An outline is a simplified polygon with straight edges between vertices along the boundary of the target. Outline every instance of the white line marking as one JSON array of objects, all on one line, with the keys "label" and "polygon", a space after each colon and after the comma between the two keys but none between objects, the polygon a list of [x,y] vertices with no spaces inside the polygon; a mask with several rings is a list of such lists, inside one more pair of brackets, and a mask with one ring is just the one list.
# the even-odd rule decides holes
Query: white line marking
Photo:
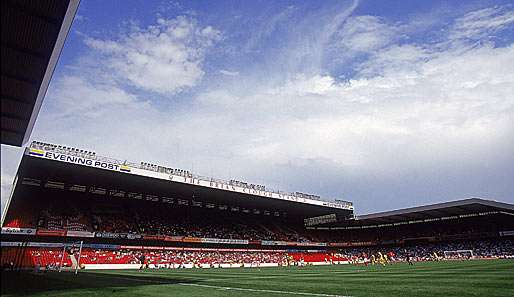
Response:
[{"label": "white line marking", "polygon": [[180,285],[185,286],[189,286],[209,288],[217,289],[222,290],[229,290],[240,291],[255,292],[268,293],[283,294],[298,295],[309,296],[332,297],[352,297],[354,296],[342,295],[338,295],[318,293],[295,292],[291,291],[268,290],[264,289],[250,289],[246,288],[228,287],[208,285],[197,284],[187,283],[177,283]]},{"label": "white line marking", "polygon": [[[168,285],[172,285],[176,284],[184,286],[192,286],[197,287],[212,288],[222,290],[227,290],[242,291],[253,292],[270,293],[281,294],[298,295],[307,296],[330,297],[355,297],[350,295],[338,295],[318,293],[308,293],[304,292],[284,291],[275,290],[259,289],[253,289],[232,287],[228,287],[208,285],[188,283],[171,283]],[[147,279],[140,279],[124,277],[120,276],[112,275],[107,277],[112,278],[122,279],[141,282],[163,284],[169,284],[164,281],[158,281]],[[95,273],[90,274],[99,277],[104,277],[106,276],[100,275],[95,275]]]},{"label": "white line marking", "polygon": [[[334,271],[329,273],[342,274],[353,274],[363,272],[367,272],[371,270],[361,269],[360,270],[346,271]],[[325,273],[323,273],[323,275],[328,275]]]},{"label": "white line marking", "polygon": [[113,278],[127,280],[132,281],[148,283],[148,282],[152,283],[163,284],[175,284],[173,283],[168,283],[165,281],[159,281],[148,279],[143,279],[145,278],[139,279],[135,278],[125,277],[113,274],[108,276],[102,275],[97,274],[93,272],[93,273],[88,274],[96,277]]}]

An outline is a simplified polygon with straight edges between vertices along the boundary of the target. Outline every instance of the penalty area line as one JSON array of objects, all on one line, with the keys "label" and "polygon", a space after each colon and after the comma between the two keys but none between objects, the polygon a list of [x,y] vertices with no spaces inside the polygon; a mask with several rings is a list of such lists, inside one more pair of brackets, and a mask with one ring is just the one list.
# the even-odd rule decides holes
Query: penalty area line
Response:
[{"label": "penalty area line", "polygon": [[247,288],[229,287],[222,286],[206,285],[201,284],[183,283],[178,283],[178,285],[186,286],[199,287],[215,289],[224,290],[230,290],[239,291],[254,292],[267,293],[282,294],[297,295],[308,296],[331,297],[352,297],[354,296],[342,295],[338,295],[318,293],[295,292],[293,291],[270,290],[264,289],[251,289]]}]

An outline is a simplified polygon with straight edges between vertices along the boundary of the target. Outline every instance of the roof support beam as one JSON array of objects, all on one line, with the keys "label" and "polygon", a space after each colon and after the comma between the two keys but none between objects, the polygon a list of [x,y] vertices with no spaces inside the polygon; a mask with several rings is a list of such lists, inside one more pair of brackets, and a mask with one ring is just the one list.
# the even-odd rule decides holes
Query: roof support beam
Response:
[{"label": "roof support beam", "polygon": [[61,27],[53,50],[42,81],[34,106],[32,114],[28,122],[27,129],[25,133],[24,137],[22,141],[23,146],[29,139],[35,122],[38,115],[51,78],[55,69],[56,65],[62,49],[76,12],[80,1],[78,0],[70,0],[70,2]]}]

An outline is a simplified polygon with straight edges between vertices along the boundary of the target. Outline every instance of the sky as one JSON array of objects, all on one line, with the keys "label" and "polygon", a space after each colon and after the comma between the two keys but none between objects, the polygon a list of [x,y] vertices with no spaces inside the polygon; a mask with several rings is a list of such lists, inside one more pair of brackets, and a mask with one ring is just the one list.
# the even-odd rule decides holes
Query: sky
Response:
[{"label": "sky", "polygon": [[[514,203],[514,6],[511,1],[219,1],[88,1],[81,1],[30,139],[92,150],[100,155],[138,162],[142,161],[190,170],[200,175],[251,182],[286,191],[318,194],[327,199],[342,199],[354,202],[356,213],[362,214],[473,197]],[[2,210],[9,193],[23,149],[1,145]]]}]

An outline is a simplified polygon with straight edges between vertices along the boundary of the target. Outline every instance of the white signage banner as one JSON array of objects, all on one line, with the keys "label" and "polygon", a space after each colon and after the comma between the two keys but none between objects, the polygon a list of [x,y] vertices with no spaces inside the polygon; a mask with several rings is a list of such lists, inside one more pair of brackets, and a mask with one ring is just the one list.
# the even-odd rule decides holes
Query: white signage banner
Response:
[{"label": "white signage banner", "polygon": [[83,231],[67,231],[66,236],[71,237],[94,237],[94,233],[93,232]]},{"label": "white signage banner", "polygon": [[248,244],[248,240],[234,239],[227,239],[209,238],[201,238],[201,242],[204,243],[210,243],[229,244]]},{"label": "white signage banner", "polygon": [[24,228],[6,227],[2,227],[1,232],[1,234],[9,234],[26,235],[30,235],[32,236],[36,234],[36,229],[30,228]]},{"label": "white signage banner", "polygon": [[40,149],[29,148],[29,155],[37,157],[69,163],[81,165],[115,171],[127,172],[127,173],[131,172],[131,168],[129,166],[121,165],[116,164],[99,160],[95,160],[82,157],[69,155],[61,153],[48,151],[38,150]]}]

